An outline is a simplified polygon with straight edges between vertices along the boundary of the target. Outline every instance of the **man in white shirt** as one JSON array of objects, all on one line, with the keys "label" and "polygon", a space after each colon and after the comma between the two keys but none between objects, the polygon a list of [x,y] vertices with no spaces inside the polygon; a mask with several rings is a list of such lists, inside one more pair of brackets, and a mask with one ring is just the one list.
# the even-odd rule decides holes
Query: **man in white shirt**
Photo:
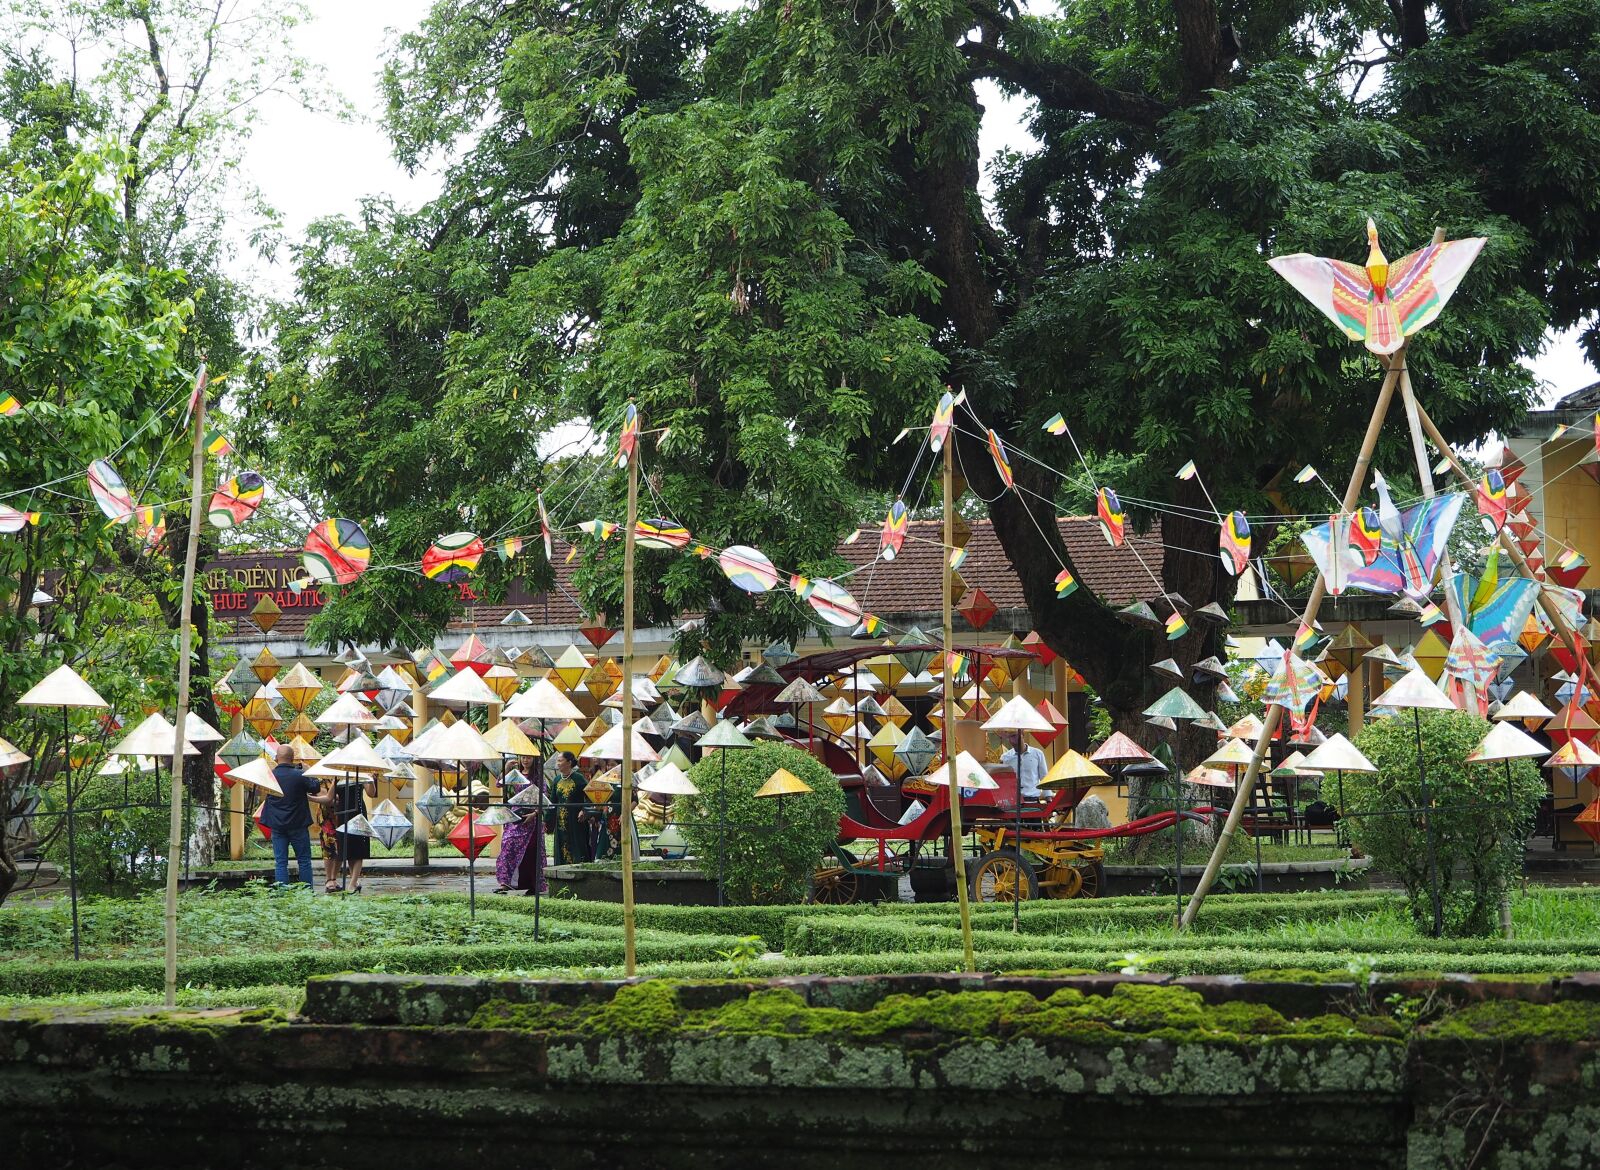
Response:
[{"label": "man in white shirt", "polygon": [[1039,786],[1048,769],[1045,753],[1037,746],[1032,744],[1024,744],[1021,764],[1018,768],[1015,746],[1007,748],[1000,760],[1001,767],[1014,769],[1019,777],[1021,795],[1026,800],[1041,800],[1044,794]]}]

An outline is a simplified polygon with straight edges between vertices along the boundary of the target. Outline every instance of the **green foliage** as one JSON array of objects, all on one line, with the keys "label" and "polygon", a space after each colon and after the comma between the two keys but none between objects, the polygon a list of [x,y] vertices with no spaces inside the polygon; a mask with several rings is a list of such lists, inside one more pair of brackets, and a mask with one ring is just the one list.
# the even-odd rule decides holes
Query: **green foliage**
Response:
[{"label": "green foliage", "polygon": [[[1512,761],[1508,785],[1503,764],[1469,765],[1463,761],[1489,731],[1490,724],[1466,712],[1407,712],[1367,725],[1356,744],[1379,769],[1375,775],[1352,774],[1345,777],[1346,812],[1350,835],[1380,870],[1396,875],[1404,885],[1416,924],[1431,928],[1434,914],[1432,876],[1436,874],[1446,936],[1488,935],[1496,931],[1499,900],[1521,868],[1525,840],[1546,787],[1533,761]],[[1424,777],[1432,813],[1424,819]],[[1422,769],[1419,773],[1418,730],[1420,726]]]},{"label": "green foliage", "polygon": [[[130,895],[164,883],[170,819],[166,785],[157,784],[153,773],[137,774],[125,788],[122,777],[95,775],[80,783],[74,780],[76,859],[79,888],[84,893]],[[64,794],[56,790],[62,785],[45,789],[43,808],[53,815],[39,820],[40,827],[54,829],[45,855],[65,875],[69,866],[69,843],[64,820],[66,812]],[[132,803],[132,808],[116,807]]]},{"label": "green foliage", "polygon": [[[808,752],[761,740],[752,748],[708,753],[689,773],[700,794],[681,801],[681,823],[692,853],[701,859],[706,872],[715,874],[720,859],[728,900],[736,904],[795,902],[805,899],[812,875],[838,834],[838,821],[844,810],[844,797],[837,778]],[[785,768],[812,788],[812,792],[782,798],[781,811],[776,798],[756,798],[755,793],[780,768]]]}]

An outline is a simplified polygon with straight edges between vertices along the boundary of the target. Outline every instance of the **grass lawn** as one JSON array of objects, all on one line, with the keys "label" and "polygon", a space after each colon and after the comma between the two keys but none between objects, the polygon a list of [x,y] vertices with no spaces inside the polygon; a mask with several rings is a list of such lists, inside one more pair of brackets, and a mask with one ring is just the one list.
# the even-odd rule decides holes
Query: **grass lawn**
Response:
[{"label": "grass lawn", "polygon": [[[1009,906],[974,907],[976,949],[981,970],[1136,970],[1184,973],[1240,973],[1289,970],[1340,975],[1370,971],[1506,973],[1557,973],[1600,968],[1600,889],[1537,889],[1512,896],[1516,939],[1433,940],[1418,933],[1397,893],[1339,891],[1285,895],[1220,895],[1209,900],[1193,934],[1172,934],[1170,897],[1028,903],[1014,933]],[[617,905],[558,898],[542,899],[541,941],[533,941],[533,900],[525,897],[482,897],[476,921],[469,919],[464,894],[329,898],[253,885],[242,890],[184,894],[179,917],[181,1001],[191,1006],[295,1005],[307,976],[345,971],[610,977],[621,973],[621,909]],[[739,974],[872,973],[960,968],[960,934],[954,905],[901,904],[881,906],[639,907],[638,959],[642,973],[710,978]],[[68,904],[11,903],[0,908],[0,1005],[66,1001],[114,1006],[160,1001],[162,910],[159,895],[135,899],[86,899],[81,905],[84,962],[71,962]]]}]

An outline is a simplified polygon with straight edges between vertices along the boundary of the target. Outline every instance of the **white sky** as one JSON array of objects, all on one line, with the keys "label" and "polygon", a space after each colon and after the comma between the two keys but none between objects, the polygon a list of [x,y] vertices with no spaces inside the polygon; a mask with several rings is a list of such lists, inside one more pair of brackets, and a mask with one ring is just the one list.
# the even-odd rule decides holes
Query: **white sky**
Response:
[{"label": "white sky", "polygon": [[[356,120],[346,122],[307,112],[285,100],[266,107],[248,145],[245,165],[248,175],[283,215],[286,243],[298,239],[311,219],[330,214],[355,214],[364,195],[386,194],[402,205],[415,207],[437,191],[436,175],[409,175],[392,160],[379,120],[382,108],[376,77],[383,54],[397,32],[415,27],[430,8],[430,0],[310,0],[316,19],[296,31],[296,50],[326,70],[328,82],[356,108]],[[1600,379],[1600,374],[1583,358],[1574,332],[1550,338],[1544,353],[1529,365],[1546,384],[1545,403]],[[979,95],[990,116],[985,118],[979,143],[986,159],[1006,145],[1026,145],[1029,139],[1021,124],[1023,103],[1005,99],[990,85]],[[270,291],[283,295],[293,287],[286,250],[271,267],[241,256],[238,263]]]}]

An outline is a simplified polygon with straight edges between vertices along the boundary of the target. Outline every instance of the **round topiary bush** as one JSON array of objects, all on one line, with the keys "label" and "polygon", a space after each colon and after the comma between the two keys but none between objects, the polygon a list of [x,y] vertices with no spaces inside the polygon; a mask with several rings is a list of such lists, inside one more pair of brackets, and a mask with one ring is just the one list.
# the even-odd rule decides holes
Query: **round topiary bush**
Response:
[{"label": "round topiary bush", "polygon": [[[1533,760],[1512,761],[1509,792],[1504,763],[1466,764],[1465,759],[1491,729],[1491,724],[1468,712],[1420,711],[1422,753],[1432,810],[1426,827],[1419,809],[1423,806],[1422,778],[1419,774],[1415,712],[1406,711],[1366,726],[1356,744],[1379,770],[1376,774],[1346,774],[1343,780],[1345,821],[1352,840],[1372,858],[1377,869],[1394,874],[1404,885],[1413,918],[1421,932],[1432,933],[1434,916],[1433,895],[1430,883],[1429,826],[1442,908],[1442,934],[1457,938],[1495,933],[1499,903],[1510,882],[1521,872],[1525,840],[1546,787]],[[1337,781],[1331,775],[1324,780],[1324,793],[1337,795]]]},{"label": "round topiary bush", "polygon": [[[846,806],[838,779],[821,763],[802,750],[764,740],[751,749],[712,751],[689,772],[700,795],[680,798],[675,810],[690,848],[708,877],[715,877],[721,860],[727,900],[736,906],[804,901],[812,876],[825,853],[838,836],[838,822]],[[755,793],[781,767],[811,786],[812,792],[782,797],[780,824],[778,799],[755,797]],[[723,751],[727,752],[725,785],[723,779]]]}]

